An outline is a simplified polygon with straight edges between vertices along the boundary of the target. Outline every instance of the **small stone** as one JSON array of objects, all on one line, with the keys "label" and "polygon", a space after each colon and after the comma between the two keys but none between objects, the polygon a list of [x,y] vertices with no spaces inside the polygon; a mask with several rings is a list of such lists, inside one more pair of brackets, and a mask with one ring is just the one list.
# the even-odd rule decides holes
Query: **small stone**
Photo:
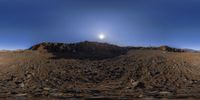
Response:
[{"label": "small stone", "polygon": [[47,91],[48,91],[52,89],[50,88],[44,87],[46,88],[42,88]]},{"label": "small stone", "polygon": [[21,85],[19,86],[23,88],[25,86],[24,83],[22,83],[18,85]]},{"label": "small stone", "polygon": [[51,93],[50,96],[57,97],[63,97],[64,95],[64,93]]},{"label": "small stone", "polygon": [[126,89],[131,89],[131,87],[126,87]]},{"label": "small stone", "polygon": [[21,94],[17,94],[14,96],[22,97],[23,96],[27,96],[27,93],[19,93]]},{"label": "small stone", "polygon": [[28,73],[27,78],[31,78],[31,76],[33,75],[29,74]]},{"label": "small stone", "polygon": [[166,91],[162,91],[158,93],[162,96],[167,96],[171,95],[171,92]]},{"label": "small stone", "polygon": [[48,96],[49,94],[49,92],[45,91],[44,91],[41,93],[45,96]]}]

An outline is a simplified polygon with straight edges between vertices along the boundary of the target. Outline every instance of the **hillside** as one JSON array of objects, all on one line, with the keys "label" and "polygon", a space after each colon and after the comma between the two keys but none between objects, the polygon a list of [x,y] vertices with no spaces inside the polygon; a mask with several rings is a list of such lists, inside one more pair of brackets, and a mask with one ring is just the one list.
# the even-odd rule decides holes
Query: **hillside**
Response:
[{"label": "hillside", "polygon": [[28,49],[31,50],[36,50],[36,51],[52,53],[52,54],[56,55],[56,58],[66,58],[83,59],[97,60],[115,57],[126,53],[129,50],[125,48],[124,48],[109,44],[105,43],[90,42],[86,41],[85,42],[75,43],[68,44],[62,43],[50,43],[46,42],[35,45]]},{"label": "hillside", "polygon": [[19,96],[44,96],[64,98],[73,97],[84,97],[91,98],[95,97],[116,98],[148,98],[152,97],[157,98],[163,97],[170,98],[185,98],[189,97],[196,98],[200,98],[200,53],[187,52],[181,49],[172,48],[167,46],[155,47],[121,47],[104,43],[90,42],[83,42],[79,43],[68,44],[60,43],[43,43],[33,46],[27,50],[22,51],[0,52],[0,69],[0,97]]}]

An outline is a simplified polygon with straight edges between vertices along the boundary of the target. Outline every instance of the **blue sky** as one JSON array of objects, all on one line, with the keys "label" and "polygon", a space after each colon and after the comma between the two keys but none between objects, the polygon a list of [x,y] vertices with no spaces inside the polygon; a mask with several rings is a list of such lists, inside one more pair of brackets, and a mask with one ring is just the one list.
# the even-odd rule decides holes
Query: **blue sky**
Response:
[{"label": "blue sky", "polygon": [[167,45],[180,48],[200,49],[200,10],[200,0],[0,0],[0,49],[21,49],[28,48],[34,44],[39,43],[44,41],[48,42],[76,42],[88,40],[89,41],[99,41],[98,36],[99,33],[104,32],[107,37],[101,42],[108,42],[114,44],[126,46],[152,46]]}]

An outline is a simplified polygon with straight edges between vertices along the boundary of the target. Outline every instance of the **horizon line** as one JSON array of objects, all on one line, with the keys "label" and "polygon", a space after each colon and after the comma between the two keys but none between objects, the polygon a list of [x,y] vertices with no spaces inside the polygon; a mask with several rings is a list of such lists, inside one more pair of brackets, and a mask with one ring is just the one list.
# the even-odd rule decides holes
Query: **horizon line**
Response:
[{"label": "horizon line", "polygon": [[115,45],[121,47],[154,47],[158,48],[156,47],[166,46],[179,49],[183,49],[184,51],[184,49],[188,50],[186,49],[191,50],[200,51],[200,49],[191,48],[185,47],[178,47],[167,45],[127,45],[123,44],[111,43],[104,41],[92,41],[84,40],[86,41],[71,42],[54,42],[48,41],[50,42],[46,41],[35,43],[34,44],[29,46],[30,47],[15,48],[0,48],[1,53],[3,51],[15,51],[28,50],[29,48],[38,44],[45,43],[58,43],[71,44],[75,44],[85,42],[93,42],[100,43],[104,43],[112,45]]}]

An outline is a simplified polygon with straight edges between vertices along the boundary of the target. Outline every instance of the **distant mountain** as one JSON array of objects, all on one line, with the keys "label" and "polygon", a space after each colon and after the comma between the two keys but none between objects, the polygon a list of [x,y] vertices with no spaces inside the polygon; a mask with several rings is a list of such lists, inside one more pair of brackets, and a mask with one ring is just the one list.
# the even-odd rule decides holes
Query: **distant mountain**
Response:
[{"label": "distant mountain", "polygon": [[182,49],[186,52],[188,52],[199,53],[200,51],[191,49]]}]

